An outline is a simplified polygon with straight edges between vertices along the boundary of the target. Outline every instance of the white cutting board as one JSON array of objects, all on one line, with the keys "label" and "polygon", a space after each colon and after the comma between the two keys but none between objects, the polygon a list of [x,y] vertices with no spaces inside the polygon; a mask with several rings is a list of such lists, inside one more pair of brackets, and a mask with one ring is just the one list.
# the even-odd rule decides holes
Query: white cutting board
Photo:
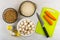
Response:
[{"label": "white cutting board", "polygon": [[[0,0],[0,40],[60,40],[60,17],[57,23],[56,28],[54,34],[52,38],[47,38],[41,35],[35,33],[30,36],[26,37],[14,37],[10,35],[8,30],[6,29],[7,23],[4,22],[2,18],[3,11],[7,8],[11,7],[17,10],[18,11],[19,6],[21,3],[22,2],[27,0]],[[40,13],[42,9],[42,7],[46,7],[53,8],[59,11],[60,11],[60,0],[29,0],[35,2],[37,4],[37,8],[36,12]],[[36,13],[31,17],[28,18],[33,19],[31,20],[35,22],[36,25],[38,20],[36,16]]]}]

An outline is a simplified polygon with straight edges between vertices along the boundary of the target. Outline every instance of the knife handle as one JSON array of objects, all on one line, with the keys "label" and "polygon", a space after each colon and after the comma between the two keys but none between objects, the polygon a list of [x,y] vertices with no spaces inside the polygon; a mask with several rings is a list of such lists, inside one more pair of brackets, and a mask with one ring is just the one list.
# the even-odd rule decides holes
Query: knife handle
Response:
[{"label": "knife handle", "polygon": [[47,38],[48,37],[49,37],[48,33],[45,27],[43,27],[43,30]]}]

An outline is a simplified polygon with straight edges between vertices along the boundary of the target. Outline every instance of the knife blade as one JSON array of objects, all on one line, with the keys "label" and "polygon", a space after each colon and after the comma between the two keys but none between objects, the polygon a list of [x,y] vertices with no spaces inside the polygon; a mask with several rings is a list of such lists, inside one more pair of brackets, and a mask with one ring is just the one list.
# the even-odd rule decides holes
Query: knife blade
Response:
[{"label": "knife blade", "polygon": [[40,22],[42,27],[44,24],[44,23],[42,19],[40,17],[38,13],[37,14],[38,19]]},{"label": "knife blade", "polygon": [[44,23],[42,19],[41,18],[38,13],[36,13],[37,17],[40,22],[44,32],[47,38],[48,37],[49,37],[48,33],[44,25]]}]

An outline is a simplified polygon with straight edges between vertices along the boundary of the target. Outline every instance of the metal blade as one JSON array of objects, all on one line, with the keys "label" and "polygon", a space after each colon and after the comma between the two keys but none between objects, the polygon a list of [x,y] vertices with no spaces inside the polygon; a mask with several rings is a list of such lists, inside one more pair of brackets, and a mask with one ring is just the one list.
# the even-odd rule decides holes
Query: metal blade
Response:
[{"label": "metal blade", "polygon": [[43,21],[39,15],[40,14],[36,13],[36,14],[37,15],[39,22],[40,20],[41,26],[44,26],[44,22]]}]

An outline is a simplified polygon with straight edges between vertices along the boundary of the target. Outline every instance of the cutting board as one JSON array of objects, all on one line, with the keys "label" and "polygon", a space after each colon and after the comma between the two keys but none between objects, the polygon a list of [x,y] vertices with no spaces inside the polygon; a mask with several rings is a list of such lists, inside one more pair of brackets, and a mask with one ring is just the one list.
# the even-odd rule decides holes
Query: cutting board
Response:
[{"label": "cutting board", "polygon": [[[42,10],[40,14],[40,16],[44,22],[44,25],[50,37],[52,37],[57,23],[59,15],[59,12],[57,10],[50,8],[45,7],[43,8],[42,9]],[[52,12],[52,16],[53,14],[54,16],[57,20],[55,21],[51,20],[53,21],[53,25],[48,24],[48,22],[43,18],[43,14],[44,15],[46,14],[44,13],[47,9],[48,10]],[[36,28],[36,33],[40,34],[45,36],[45,34],[39,21],[38,22]]]}]

